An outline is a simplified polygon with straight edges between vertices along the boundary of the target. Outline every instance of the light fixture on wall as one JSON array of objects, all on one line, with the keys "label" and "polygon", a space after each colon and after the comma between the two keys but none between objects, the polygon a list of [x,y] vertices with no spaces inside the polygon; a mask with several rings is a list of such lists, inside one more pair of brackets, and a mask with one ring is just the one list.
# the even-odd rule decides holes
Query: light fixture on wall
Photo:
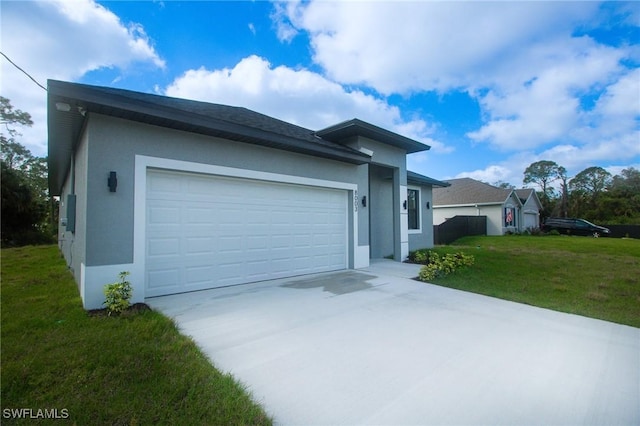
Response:
[{"label": "light fixture on wall", "polygon": [[430,203],[428,200],[426,203],[426,209],[430,209]]},{"label": "light fixture on wall", "polygon": [[69,112],[71,109],[71,105],[67,103],[63,102],[57,102],[56,101],[55,106],[58,111],[67,112]]},{"label": "light fixture on wall", "polygon": [[404,210],[407,210],[407,200],[404,200],[403,202],[403,206]]},{"label": "light fixture on wall", "polygon": [[116,192],[117,184],[117,176],[115,171],[111,171],[109,174],[108,183],[109,191],[112,192]]},{"label": "light fixture on wall", "polygon": [[367,197],[365,196],[363,196],[361,202],[363,207],[366,207],[367,205]]}]

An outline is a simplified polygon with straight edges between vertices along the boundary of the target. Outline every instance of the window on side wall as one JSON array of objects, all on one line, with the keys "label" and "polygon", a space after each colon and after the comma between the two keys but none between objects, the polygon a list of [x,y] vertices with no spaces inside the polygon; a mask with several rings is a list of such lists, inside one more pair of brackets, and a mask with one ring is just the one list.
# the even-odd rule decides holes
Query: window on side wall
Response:
[{"label": "window on side wall", "polygon": [[409,231],[418,232],[421,230],[420,204],[420,190],[416,188],[416,189],[411,188],[407,190],[407,199],[408,221],[408,227]]}]

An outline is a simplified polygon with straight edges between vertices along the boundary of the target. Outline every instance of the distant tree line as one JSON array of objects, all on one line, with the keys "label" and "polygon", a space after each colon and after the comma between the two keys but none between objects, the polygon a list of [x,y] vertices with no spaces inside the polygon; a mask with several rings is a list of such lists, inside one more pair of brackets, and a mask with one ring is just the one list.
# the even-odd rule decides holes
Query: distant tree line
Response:
[{"label": "distant tree line", "polygon": [[38,244],[54,242],[57,231],[57,213],[56,202],[48,193],[48,177],[47,158],[34,156],[30,151],[15,139],[21,135],[14,126],[31,126],[33,122],[29,113],[14,108],[7,98],[0,96],[1,119],[0,123],[2,127],[0,132],[1,152],[1,240],[3,246],[13,246],[29,244]]},{"label": "distant tree line", "polygon": [[537,192],[543,207],[542,218],[551,217],[577,217],[586,219],[590,221],[608,224],[640,224],[640,171],[632,167],[622,170],[620,174],[613,176],[602,167],[595,166],[586,168],[572,177],[569,177],[565,168],[552,161],[544,160],[533,163],[526,168],[523,181],[524,185],[535,184],[540,188]]}]

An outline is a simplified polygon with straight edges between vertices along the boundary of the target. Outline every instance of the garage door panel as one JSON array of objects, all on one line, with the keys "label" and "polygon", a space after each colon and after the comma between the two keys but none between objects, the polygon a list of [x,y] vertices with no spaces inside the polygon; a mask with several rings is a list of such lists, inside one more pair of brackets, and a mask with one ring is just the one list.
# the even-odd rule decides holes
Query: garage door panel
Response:
[{"label": "garage door panel", "polygon": [[167,294],[346,268],[347,191],[323,188],[153,170],[148,172],[147,187],[147,249],[146,260],[148,296]]},{"label": "garage door panel", "polygon": [[154,209],[150,211],[148,219],[150,224],[165,224],[180,223],[180,211],[178,208],[160,207],[154,207]]},{"label": "garage door panel", "polygon": [[186,243],[186,254],[192,254],[213,253],[216,251],[215,242],[214,238],[210,237],[185,237]]},{"label": "garage door panel", "polygon": [[148,272],[148,290],[164,292],[162,291],[168,291],[179,290],[180,276],[180,268],[158,268]]},{"label": "garage door panel", "polygon": [[149,239],[148,246],[148,253],[149,257],[164,256],[170,255],[174,255],[178,254],[180,241],[179,238],[155,238]]}]

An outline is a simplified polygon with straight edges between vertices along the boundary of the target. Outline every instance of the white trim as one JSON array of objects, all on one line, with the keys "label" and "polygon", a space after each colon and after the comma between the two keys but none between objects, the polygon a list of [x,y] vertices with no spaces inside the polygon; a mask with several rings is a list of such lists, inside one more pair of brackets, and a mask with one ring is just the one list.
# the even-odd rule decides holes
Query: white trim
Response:
[{"label": "white trim", "polygon": [[487,203],[472,203],[462,204],[440,205],[432,205],[432,209],[447,208],[471,207],[486,206],[503,206],[505,202],[489,202]]},{"label": "white trim", "polygon": [[355,250],[354,257],[354,269],[358,269],[365,268],[370,266],[370,245],[364,246],[357,246]]},{"label": "white trim", "polygon": [[275,182],[295,184],[356,191],[357,189],[357,184],[304,177],[298,176],[236,168],[177,160],[139,155],[136,155],[136,168],[138,167],[138,163],[145,168],[153,168],[196,173],[201,173],[209,175],[218,175],[226,177],[233,177]]},{"label": "white trim", "polygon": [[400,242],[403,243],[408,242],[408,209],[403,208],[406,202],[408,205],[407,196],[407,185],[400,185],[400,204],[399,208],[400,214]]},{"label": "white trim", "polygon": [[[133,262],[128,269],[120,269],[118,273],[124,270],[130,270],[132,274],[132,284],[134,276],[139,277],[141,287],[137,293],[144,299],[144,280],[146,256],[146,202],[147,170],[151,168],[170,171],[198,173],[228,177],[243,178],[278,183],[285,183],[345,190],[348,191],[347,202],[347,210],[350,205],[349,201],[357,193],[358,185],[353,183],[334,181],[236,168],[140,155],[135,155],[134,216],[134,237]],[[348,235],[349,223],[349,213],[345,219],[347,230],[347,238],[351,238],[351,245],[354,249],[354,253],[347,251],[346,268],[349,268],[349,259],[353,259],[355,264],[363,264],[360,251],[364,252],[358,245],[358,215],[355,211],[352,215],[353,219],[353,231],[351,236]],[[368,263],[369,252],[367,247],[367,267]],[[346,248],[350,246],[347,241]]]},{"label": "white trim", "polygon": [[403,261],[407,259],[409,255],[409,243],[407,242],[402,242],[401,245],[401,260]]},{"label": "white trim", "polygon": [[[423,204],[422,195],[422,191],[420,187],[416,186],[409,185],[407,188],[407,203],[408,201],[408,190],[414,190],[418,192],[418,197],[416,209],[417,214],[417,218],[418,228],[416,229],[408,229],[408,235],[409,234],[422,234],[422,202]],[[406,227],[408,228],[408,222]]]}]

